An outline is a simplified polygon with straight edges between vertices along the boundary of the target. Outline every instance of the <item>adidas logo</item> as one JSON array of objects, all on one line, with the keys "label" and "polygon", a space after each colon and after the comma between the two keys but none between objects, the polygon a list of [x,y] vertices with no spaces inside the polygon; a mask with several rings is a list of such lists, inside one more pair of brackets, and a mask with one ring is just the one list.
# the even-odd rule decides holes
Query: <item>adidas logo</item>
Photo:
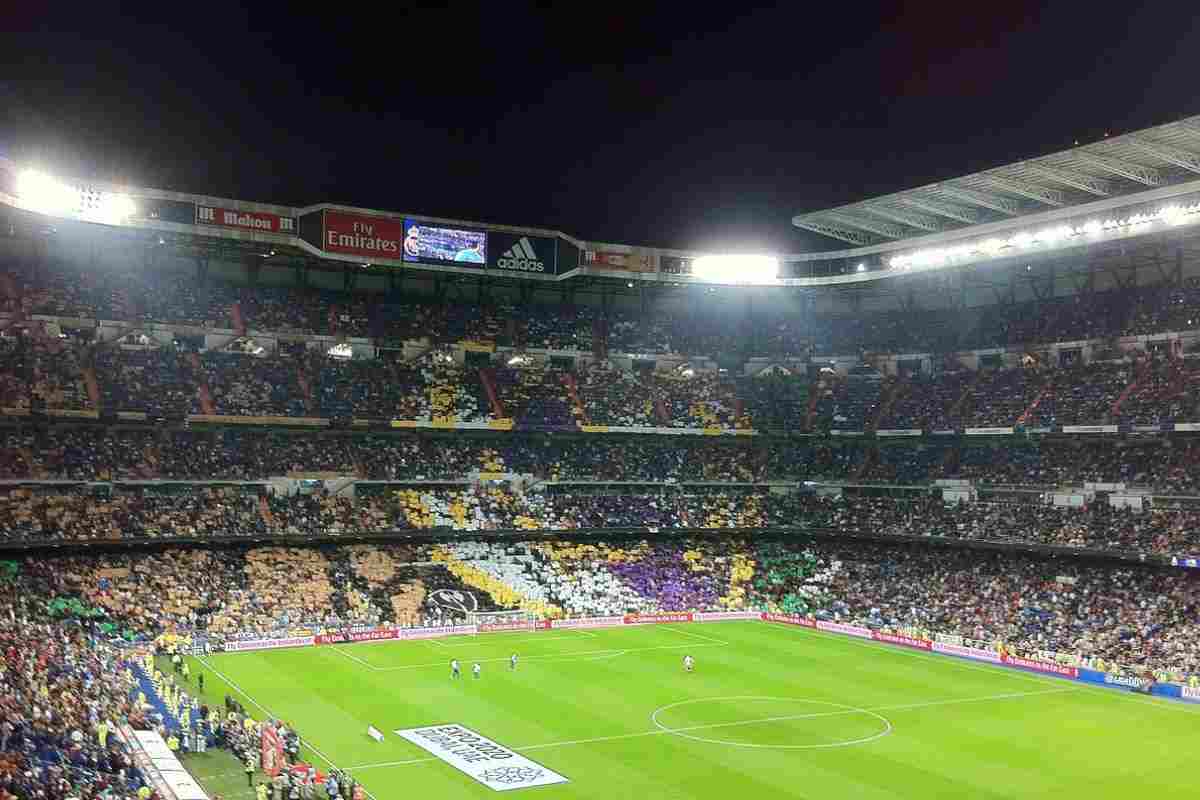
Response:
[{"label": "adidas logo", "polygon": [[545,272],[545,264],[537,255],[528,237],[521,237],[514,245],[502,253],[497,261],[497,267],[501,269],[534,272]]}]

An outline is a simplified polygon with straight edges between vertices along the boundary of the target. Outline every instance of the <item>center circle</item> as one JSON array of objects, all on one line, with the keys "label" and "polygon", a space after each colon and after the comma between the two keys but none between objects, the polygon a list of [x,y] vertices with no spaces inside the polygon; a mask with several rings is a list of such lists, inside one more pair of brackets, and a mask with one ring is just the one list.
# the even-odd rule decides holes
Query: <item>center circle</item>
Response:
[{"label": "center circle", "polygon": [[[825,749],[865,744],[887,736],[893,729],[890,720],[875,712],[854,706],[826,701],[768,696],[722,696],[685,700],[663,706],[653,711],[650,718],[654,726],[665,733],[698,742],[748,748],[790,750]],[[764,727],[795,742],[795,737],[829,738],[811,743],[777,743],[760,741]],[[738,739],[737,732],[746,738]]]}]

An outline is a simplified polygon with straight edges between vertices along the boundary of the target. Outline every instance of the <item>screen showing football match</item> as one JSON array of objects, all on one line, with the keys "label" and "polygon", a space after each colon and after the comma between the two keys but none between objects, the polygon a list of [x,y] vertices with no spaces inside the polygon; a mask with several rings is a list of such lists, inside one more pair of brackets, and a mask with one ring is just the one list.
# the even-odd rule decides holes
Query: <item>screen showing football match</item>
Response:
[{"label": "screen showing football match", "polygon": [[451,228],[428,224],[406,218],[403,257],[405,261],[420,262],[431,261],[464,265],[485,266],[487,258],[486,248],[487,238],[486,232]]}]

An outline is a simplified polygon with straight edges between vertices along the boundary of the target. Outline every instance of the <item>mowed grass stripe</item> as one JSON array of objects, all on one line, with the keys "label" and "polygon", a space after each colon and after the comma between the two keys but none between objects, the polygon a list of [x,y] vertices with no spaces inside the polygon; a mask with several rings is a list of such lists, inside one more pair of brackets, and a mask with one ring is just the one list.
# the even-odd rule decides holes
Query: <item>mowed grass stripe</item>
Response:
[{"label": "mowed grass stripe", "polygon": [[[512,748],[651,731],[650,712],[663,705],[700,696],[767,695],[872,707],[1037,692],[1072,686],[1066,682],[987,669],[961,669],[955,660],[872,647],[795,628],[750,622],[696,626],[688,631],[729,643],[716,647],[695,639],[698,672],[685,676],[679,664],[686,649],[641,649],[691,642],[673,626],[603,629],[577,643],[535,639],[514,649],[503,637],[470,637],[459,660],[523,654],[521,669],[511,675],[501,663],[486,665],[482,681],[449,682],[447,647],[443,666],[387,672],[367,669],[328,648],[221,655],[213,662],[264,705],[291,720],[330,757],[343,766],[425,757],[425,753],[390,735],[391,729],[458,721]],[[1061,800],[1140,796],[1187,797],[1190,783],[1172,764],[1183,764],[1196,744],[1195,721],[1132,702],[1111,701],[1101,692],[1070,692],[884,711],[896,728],[892,734],[865,746],[809,751],[757,750],[693,742],[668,734],[531,750],[530,757],[568,776],[572,783],[536,791],[563,798],[714,798],[750,792],[784,798],[1051,797]],[[439,797],[489,797],[493,792],[444,764],[435,761],[362,772],[359,777],[379,799],[420,792]],[[413,641],[346,648],[376,665],[436,662],[437,648]],[[631,650],[621,656],[537,662],[535,653],[560,655],[608,648]],[[755,740],[778,741],[789,722],[779,728],[749,726]],[[363,732],[368,721],[389,733],[386,742],[377,746]],[[796,729],[807,736],[833,737],[836,725],[823,730]]]}]

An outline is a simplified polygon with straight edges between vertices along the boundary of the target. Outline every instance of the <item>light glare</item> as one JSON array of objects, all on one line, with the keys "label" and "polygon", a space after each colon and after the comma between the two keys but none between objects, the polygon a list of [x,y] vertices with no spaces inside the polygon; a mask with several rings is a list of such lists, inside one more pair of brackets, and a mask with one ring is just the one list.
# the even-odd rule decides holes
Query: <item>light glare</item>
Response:
[{"label": "light glare", "polygon": [[19,173],[16,188],[17,193],[26,209],[51,216],[70,217],[106,224],[120,224],[136,214],[136,207],[129,195],[86,190],[70,185],[34,169],[26,169]]},{"label": "light glare", "polygon": [[756,255],[710,255],[697,258],[692,262],[692,276],[704,280],[725,283],[767,283],[775,281],[778,276],[778,259],[772,256]]}]

